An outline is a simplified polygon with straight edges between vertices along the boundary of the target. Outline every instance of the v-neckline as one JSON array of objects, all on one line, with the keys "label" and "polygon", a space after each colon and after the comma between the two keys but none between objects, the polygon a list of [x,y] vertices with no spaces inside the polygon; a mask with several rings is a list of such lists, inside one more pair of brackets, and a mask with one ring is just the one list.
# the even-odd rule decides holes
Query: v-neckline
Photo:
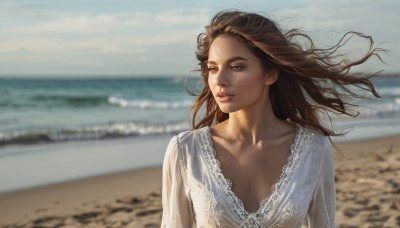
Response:
[{"label": "v-neckline", "polygon": [[301,140],[303,136],[304,129],[300,126],[296,124],[296,131],[295,135],[294,140],[290,147],[290,154],[287,163],[283,166],[281,170],[281,174],[277,182],[271,186],[271,193],[259,202],[258,208],[253,212],[248,212],[245,208],[243,202],[236,194],[232,189],[232,181],[225,177],[221,169],[221,165],[220,161],[216,157],[216,151],[214,147],[210,127],[206,126],[206,133],[205,137],[206,145],[206,155],[209,161],[213,167],[212,169],[217,178],[217,182],[224,191],[226,196],[229,197],[232,202],[232,207],[233,211],[239,215],[243,220],[251,216],[257,216],[261,214],[264,214],[269,211],[269,208],[276,199],[280,194],[282,190],[290,180],[294,169],[298,162],[300,153],[299,153],[302,147],[300,143],[305,140]]}]

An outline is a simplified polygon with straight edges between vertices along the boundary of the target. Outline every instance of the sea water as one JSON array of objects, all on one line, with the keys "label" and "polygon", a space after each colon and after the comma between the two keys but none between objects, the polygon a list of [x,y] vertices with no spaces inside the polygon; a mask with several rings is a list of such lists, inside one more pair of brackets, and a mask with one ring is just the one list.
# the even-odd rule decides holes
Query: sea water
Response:
[{"label": "sea water", "polygon": [[[12,78],[0,78],[0,147],[15,144],[26,144],[49,143],[79,140],[98,140],[122,137],[139,137],[169,133],[174,133],[189,129],[189,109],[195,98],[187,94],[185,87],[197,93],[201,87],[197,87],[198,78],[173,77],[149,78],[111,78],[91,79],[68,78],[54,79],[38,78],[34,79]],[[382,98],[363,100],[358,109],[360,113],[358,118],[342,117],[334,118],[337,125],[347,129],[359,127],[373,127],[378,133],[374,137],[386,133],[378,129],[388,125],[397,125],[400,117],[400,79],[396,77],[376,79],[374,82]],[[365,136],[361,133],[356,138],[362,138]],[[368,136],[374,132],[365,132]]]},{"label": "sea water", "polygon": [[[0,78],[0,192],[49,183],[126,169],[140,168],[146,166],[160,165],[169,139],[173,134],[190,129],[189,118],[191,105],[195,98],[187,93],[186,89],[198,94],[202,87],[198,77],[158,77],[116,78],[111,76],[107,78],[29,78]],[[383,98],[379,99],[372,98],[355,101],[359,106],[355,109],[360,113],[357,118],[332,115],[335,130],[349,133],[333,140],[352,140],[400,134],[400,77],[383,77],[372,81]]]},{"label": "sea water", "polygon": [[0,147],[12,144],[25,144],[48,143],[77,140],[97,140],[127,136],[136,137],[174,132],[178,132],[188,128],[187,114],[193,98],[186,94],[185,87],[193,86],[193,80],[187,80],[176,78],[150,78],[120,79],[116,78],[98,79],[0,79]]}]

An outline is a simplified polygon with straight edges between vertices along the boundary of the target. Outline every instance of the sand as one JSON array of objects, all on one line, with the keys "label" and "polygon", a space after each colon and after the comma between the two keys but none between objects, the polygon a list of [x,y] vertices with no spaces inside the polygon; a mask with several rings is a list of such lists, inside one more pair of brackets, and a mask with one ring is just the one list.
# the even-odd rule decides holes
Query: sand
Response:
[{"label": "sand", "polygon": [[[159,227],[162,212],[161,199],[161,167],[153,167],[144,169],[115,173],[29,189],[0,195],[0,227]],[[343,156],[336,152],[335,157],[337,192],[337,227],[400,227],[400,136],[341,143],[335,144]]]},{"label": "sand", "polygon": [[138,196],[143,195],[147,195],[152,192],[157,192],[161,187],[161,167],[154,167],[143,169],[116,173],[93,177],[62,183],[49,185],[0,195],[0,221],[4,224],[10,224],[14,223],[21,224],[26,224],[21,221],[32,221],[50,216],[66,216],[75,215],[81,213],[97,211],[98,205],[107,205],[125,197],[132,195]]},{"label": "sand", "polygon": [[338,145],[339,151],[340,149],[346,158],[337,155],[335,173],[337,197],[337,221],[338,227],[400,227],[400,137],[387,137],[387,138],[350,142]]}]

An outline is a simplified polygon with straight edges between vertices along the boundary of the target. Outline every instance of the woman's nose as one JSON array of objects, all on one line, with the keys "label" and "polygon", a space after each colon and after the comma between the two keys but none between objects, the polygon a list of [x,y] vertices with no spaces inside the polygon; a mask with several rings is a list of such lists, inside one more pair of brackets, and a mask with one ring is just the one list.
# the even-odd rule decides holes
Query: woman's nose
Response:
[{"label": "woman's nose", "polygon": [[220,70],[217,74],[215,78],[216,82],[217,85],[220,86],[228,86],[229,84],[229,80],[227,76],[227,72],[224,70]]}]

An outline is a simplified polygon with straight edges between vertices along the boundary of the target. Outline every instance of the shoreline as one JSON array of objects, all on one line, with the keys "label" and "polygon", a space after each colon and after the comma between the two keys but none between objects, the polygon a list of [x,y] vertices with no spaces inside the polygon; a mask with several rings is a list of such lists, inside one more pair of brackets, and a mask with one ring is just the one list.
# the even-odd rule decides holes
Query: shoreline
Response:
[{"label": "shoreline", "polygon": [[[112,227],[159,227],[162,209],[161,202],[161,166],[157,165],[151,167],[121,171],[36,187],[0,194],[0,227],[14,227],[18,225],[22,227],[32,227],[26,224],[34,224],[46,227],[52,227],[51,224],[64,224],[68,227],[98,227],[98,224],[108,224]],[[335,172],[337,192],[337,227],[356,226],[367,224],[382,225],[390,227],[400,226],[400,216],[394,214],[400,207],[400,135],[370,139],[340,142],[334,142],[340,153],[334,150],[335,162]],[[144,149],[141,147],[134,150]]]},{"label": "shoreline", "polygon": [[127,138],[98,141],[86,141],[70,143],[62,143],[50,145],[42,145],[4,148],[0,152],[4,153],[13,153],[17,155],[2,157],[0,160],[0,183],[6,183],[0,186],[0,194],[49,184],[58,183],[106,174],[157,166],[162,164],[164,154],[168,143],[173,135],[158,135],[139,138]]}]

